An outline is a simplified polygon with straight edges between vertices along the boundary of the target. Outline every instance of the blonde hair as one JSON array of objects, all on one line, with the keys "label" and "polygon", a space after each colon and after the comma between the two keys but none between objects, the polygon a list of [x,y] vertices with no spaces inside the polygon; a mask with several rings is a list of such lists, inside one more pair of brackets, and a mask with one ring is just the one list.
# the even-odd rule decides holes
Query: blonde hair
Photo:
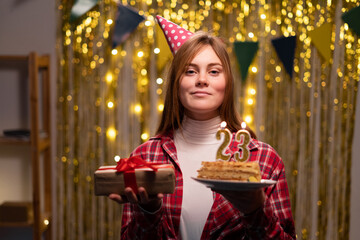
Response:
[{"label": "blonde hair", "polygon": [[[223,102],[219,108],[219,114],[221,119],[227,122],[227,127],[233,132],[239,130],[241,127],[241,120],[234,103],[234,79],[232,73],[229,55],[226,50],[226,46],[220,38],[212,36],[211,34],[203,32],[198,32],[185,42],[179,49],[175,55],[168,73],[164,108],[159,126],[156,134],[163,134],[181,128],[181,124],[184,116],[184,108],[179,98],[180,80],[185,71],[186,68],[199,51],[206,46],[211,46],[214,51],[221,61],[224,71],[226,83],[224,98]],[[253,138],[256,138],[255,133],[248,128]]]}]

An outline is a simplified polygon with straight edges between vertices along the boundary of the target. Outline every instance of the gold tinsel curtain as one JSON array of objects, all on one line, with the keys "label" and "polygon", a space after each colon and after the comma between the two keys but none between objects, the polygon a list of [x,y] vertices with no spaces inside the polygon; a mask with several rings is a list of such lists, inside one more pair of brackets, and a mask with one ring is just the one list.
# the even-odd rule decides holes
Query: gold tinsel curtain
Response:
[{"label": "gold tinsel curtain", "polygon": [[[58,239],[119,239],[121,222],[121,207],[104,197],[95,197],[93,191],[93,173],[100,165],[113,164],[116,156],[127,157],[131,150],[154,134],[162,108],[164,79],[166,67],[158,67],[158,55],[153,51],[157,47],[154,15],[159,14],[191,31],[206,30],[227,39],[236,79],[237,103],[242,115],[256,132],[259,138],[275,147],[285,162],[290,193],[297,234],[299,239],[347,239],[349,234],[350,171],[356,95],[360,72],[360,39],[341,21],[341,14],[358,5],[355,0],[335,1],[240,0],[236,1],[213,0],[191,1],[159,1],[145,0],[119,1],[118,4],[130,6],[146,18],[123,44],[113,49],[111,40],[117,8],[115,1],[100,0],[96,6],[74,22],[69,22],[71,7],[75,1],[57,0],[57,6],[59,11],[57,38],[58,70],[57,93],[57,208],[55,221]],[[289,77],[271,45],[271,40],[277,37],[296,35],[297,39],[293,78]],[[233,51],[233,41],[259,41],[259,50],[249,69],[247,81],[241,81],[237,63]],[[331,61],[325,61],[311,42],[308,33],[325,23],[331,23]]]}]

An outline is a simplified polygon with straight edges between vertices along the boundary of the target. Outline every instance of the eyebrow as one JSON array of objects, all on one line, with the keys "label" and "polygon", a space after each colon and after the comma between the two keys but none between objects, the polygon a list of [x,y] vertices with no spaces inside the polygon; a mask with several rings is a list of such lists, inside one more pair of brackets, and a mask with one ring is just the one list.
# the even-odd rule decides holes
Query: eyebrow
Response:
[{"label": "eyebrow", "polygon": [[[222,64],[220,63],[211,63],[206,66],[210,67],[217,66],[221,66],[222,68]],[[191,67],[189,66],[197,67],[198,65],[193,63],[189,63],[186,67]]]}]

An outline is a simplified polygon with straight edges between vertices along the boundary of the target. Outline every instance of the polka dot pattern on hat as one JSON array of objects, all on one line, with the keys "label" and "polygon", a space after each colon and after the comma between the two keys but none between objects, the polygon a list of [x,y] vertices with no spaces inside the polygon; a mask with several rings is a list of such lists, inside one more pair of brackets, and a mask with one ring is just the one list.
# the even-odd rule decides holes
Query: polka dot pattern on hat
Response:
[{"label": "polka dot pattern on hat", "polygon": [[167,20],[164,18],[160,16],[156,16],[159,25],[163,31],[169,46],[173,54],[175,54],[182,44],[190,38],[193,34],[192,32],[188,31],[172,22]]}]

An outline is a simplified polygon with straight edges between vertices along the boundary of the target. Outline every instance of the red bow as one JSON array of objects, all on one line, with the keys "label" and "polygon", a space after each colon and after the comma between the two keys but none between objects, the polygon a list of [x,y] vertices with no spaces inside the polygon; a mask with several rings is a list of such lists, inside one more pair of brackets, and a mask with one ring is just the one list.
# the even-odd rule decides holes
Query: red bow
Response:
[{"label": "red bow", "polygon": [[121,159],[117,164],[116,168],[117,172],[123,172],[124,178],[125,187],[131,187],[135,194],[139,193],[138,192],[138,187],[136,182],[135,169],[139,168],[148,167],[157,172],[158,168],[152,164],[145,161],[139,157],[133,156],[129,158],[127,158]]},{"label": "red bow", "polygon": [[156,171],[158,170],[158,168],[152,164],[147,162],[139,157],[133,156],[129,158],[126,158],[122,159],[117,163],[116,170],[119,172],[133,171],[138,168],[147,167],[148,167]]}]

